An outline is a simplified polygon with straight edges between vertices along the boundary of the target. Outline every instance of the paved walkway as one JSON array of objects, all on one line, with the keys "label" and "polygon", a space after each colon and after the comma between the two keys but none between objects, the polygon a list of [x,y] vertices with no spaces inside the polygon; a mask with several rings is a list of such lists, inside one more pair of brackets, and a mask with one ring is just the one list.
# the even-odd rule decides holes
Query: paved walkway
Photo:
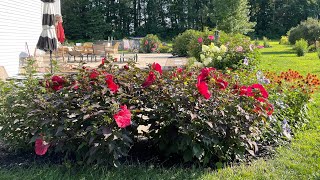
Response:
[{"label": "paved walkway", "polygon": [[[149,64],[153,64],[151,63],[156,62],[160,64],[163,68],[163,69],[167,69],[173,67],[182,66],[186,65],[187,61],[187,58],[183,57],[175,57],[170,54],[161,53],[159,54],[137,54],[138,56],[137,67],[141,68],[145,68]],[[73,58],[69,60],[72,62],[67,62],[67,58],[66,56],[64,62],[61,57],[57,58],[61,71],[64,72],[72,71],[72,67],[76,67],[79,63],[81,58],[77,57],[75,62]],[[49,70],[50,64],[50,60],[49,55],[47,55],[43,57],[37,57],[37,63],[39,67],[39,72],[48,72]],[[91,62],[90,56],[88,60],[88,62],[86,57],[83,59],[87,62],[86,66],[95,67],[99,66],[101,62],[101,58],[97,58],[97,59],[96,63],[95,61]],[[123,66],[128,63],[124,62],[115,62],[120,66]],[[117,54],[112,57],[119,59],[117,60],[119,61],[120,59],[121,54]],[[125,57],[134,56],[131,54],[125,54]]]}]

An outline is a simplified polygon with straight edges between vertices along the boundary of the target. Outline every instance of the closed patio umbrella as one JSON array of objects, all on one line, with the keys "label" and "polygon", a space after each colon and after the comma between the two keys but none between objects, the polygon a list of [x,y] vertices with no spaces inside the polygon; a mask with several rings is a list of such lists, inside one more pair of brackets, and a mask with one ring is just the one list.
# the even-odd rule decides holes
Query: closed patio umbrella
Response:
[{"label": "closed patio umbrella", "polygon": [[57,48],[57,37],[55,27],[55,15],[54,4],[53,4],[55,0],[42,0],[40,1],[44,2],[43,7],[42,26],[42,32],[40,36],[37,44],[37,48],[46,52],[50,51],[50,60],[51,74],[53,70],[52,63],[52,52],[56,50]]}]

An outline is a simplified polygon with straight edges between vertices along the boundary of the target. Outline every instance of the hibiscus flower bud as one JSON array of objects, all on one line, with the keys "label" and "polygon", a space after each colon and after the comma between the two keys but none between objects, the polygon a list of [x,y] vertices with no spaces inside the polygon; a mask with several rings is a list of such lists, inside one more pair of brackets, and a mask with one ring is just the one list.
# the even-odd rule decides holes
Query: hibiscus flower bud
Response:
[{"label": "hibiscus flower bud", "polygon": [[127,64],[123,67],[125,70],[129,70],[129,66]]}]

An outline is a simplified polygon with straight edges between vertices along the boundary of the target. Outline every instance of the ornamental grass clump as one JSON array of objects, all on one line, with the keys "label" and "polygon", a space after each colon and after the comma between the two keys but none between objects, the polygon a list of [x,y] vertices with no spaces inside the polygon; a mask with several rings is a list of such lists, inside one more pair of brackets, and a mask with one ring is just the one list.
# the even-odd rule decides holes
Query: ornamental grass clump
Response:
[{"label": "ornamental grass clump", "polygon": [[296,41],[294,49],[295,49],[297,55],[300,57],[300,56],[304,56],[306,52],[307,54],[308,50],[308,42],[306,41],[307,40],[301,39],[297,41]]}]

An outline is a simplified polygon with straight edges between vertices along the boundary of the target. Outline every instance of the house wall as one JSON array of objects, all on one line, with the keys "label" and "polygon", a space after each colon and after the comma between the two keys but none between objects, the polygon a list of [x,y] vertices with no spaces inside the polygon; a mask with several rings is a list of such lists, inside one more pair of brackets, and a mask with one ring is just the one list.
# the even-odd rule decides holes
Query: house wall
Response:
[{"label": "house wall", "polygon": [[[9,76],[12,76],[18,73],[19,67],[19,58],[28,54],[33,55],[36,45],[42,29],[41,23],[42,21],[42,2],[39,0],[0,0],[0,66],[4,66]],[[58,8],[58,12],[61,12],[60,8]],[[56,6],[58,7],[61,5],[59,0],[59,5]],[[27,50],[26,43],[29,45]]]}]

